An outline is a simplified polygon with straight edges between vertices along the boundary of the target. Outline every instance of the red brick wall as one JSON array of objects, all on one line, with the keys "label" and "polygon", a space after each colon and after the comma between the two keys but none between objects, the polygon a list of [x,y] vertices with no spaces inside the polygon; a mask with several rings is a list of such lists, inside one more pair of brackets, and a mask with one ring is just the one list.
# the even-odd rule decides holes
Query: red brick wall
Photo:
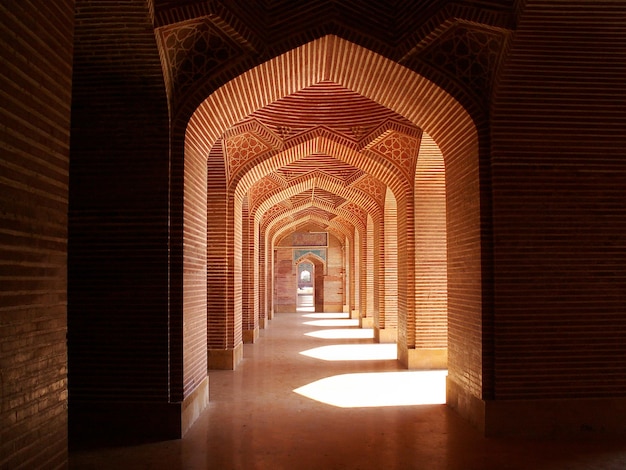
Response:
[{"label": "red brick wall", "polygon": [[275,250],[274,270],[274,297],[273,304],[274,312],[296,312],[296,295],[297,281],[296,277],[297,273],[293,260],[292,248],[288,247],[285,248],[281,247]]},{"label": "red brick wall", "polygon": [[384,286],[381,295],[381,300],[384,299],[381,303],[384,307],[384,316],[381,314],[379,328],[397,328],[398,324],[398,223],[397,219],[398,215],[397,204],[396,199],[390,190],[391,189],[387,189],[385,199],[383,237],[378,241],[381,245],[381,261],[384,267],[382,273]]},{"label": "red brick wall", "polygon": [[[324,277],[324,311],[329,312],[342,312],[344,301],[344,288],[343,284],[344,280],[342,273],[344,260],[342,244],[339,239],[331,234],[329,234],[329,245],[327,253],[327,271]],[[316,269],[316,276],[318,274]]]},{"label": "red brick wall", "polygon": [[[216,146],[211,152],[208,159],[207,168],[208,181],[207,186],[207,292],[208,309],[207,313],[208,335],[208,349],[227,349],[231,342],[226,333],[229,324],[234,321],[233,307],[232,282],[234,278],[233,269],[233,249],[227,244],[232,243],[232,227],[228,231],[227,224],[232,221],[228,216],[226,178],[222,146]],[[185,214],[187,221],[191,214]],[[231,319],[228,318],[229,308]]]},{"label": "red brick wall", "polygon": [[258,305],[255,314],[255,290],[254,286],[258,281],[258,276],[255,276],[254,268],[257,264],[254,258],[255,251],[254,247],[255,243],[254,232],[254,219],[250,216],[247,195],[242,202],[242,327],[243,331],[247,331],[251,332],[258,328]]},{"label": "red brick wall", "polygon": [[415,348],[447,348],[447,266],[445,169],[442,153],[428,134],[422,136],[420,151],[416,169],[415,206],[415,251],[416,255],[415,266],[415,307],[416,311],[415,326]]},{"label": "red brick wall", "polygon": [[626,160],[623,153],[626,146],[626,62],[624,58],[626,3],[603,1],[541,1],[527,1],[498,90],[493,113],[493,182],[495,258],[495,305],[496,399],[626,396],[626,373],[626,249]]},{"label": "red brick wall", "polygon": [[185,398],[206,378],[207,362],[207,227],[206,156],[200,149],[190,148],[185,163],[187,169],[184,202],[186,221],[183,236],[185,250],[183,260],[183,308],[184,328],[182,332],[183,348],[183,372],[184,392]]},{"label": "red brick wall", "polygon": [[0,469],[64,468],[67,464],[67,374],[66,329],[67,299],[66,295],[68,178],[73,26],[73,0],[52,2],[23,0],[0,3],[0,79],[1,100],[0,153],[0,277],[0,345]]},{"label": "red brick wall", "polygon": [[375,292],[376,280],[374,258],[375,260],[375,254],[374,247],[375,243],[374,228],[374,222],[369,214],[367,218],[366,239],[366,250],[364,264],[365,268],[366,288],[366,297],[365,302],[367,307],[364,318],[373,318],[378,307],[375,303]]}]

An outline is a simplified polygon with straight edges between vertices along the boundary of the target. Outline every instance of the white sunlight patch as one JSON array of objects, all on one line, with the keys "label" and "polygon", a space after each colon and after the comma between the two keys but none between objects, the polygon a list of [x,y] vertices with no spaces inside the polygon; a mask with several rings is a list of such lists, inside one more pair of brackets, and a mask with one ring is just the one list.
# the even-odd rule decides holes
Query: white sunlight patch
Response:
[{"label": "white sunlight patch", "polygon": [[349,318],[349,314],[347,313],[312,313],[308,314],[305,314],[301,316],[308,318],[329,319],[345,319]]},{"label": "white sunlight patch", "polygon": [[305,351],[299,353],[303,355],[327,361],[369,360],[393,360],[397,359],[397,345],[393,343],[375,344],[351,344],[331,345],[319,347]]},{"label": "white sunlight patch", "polygon": [[315,320],[304,322],[305,326],[306,325],[321,327],[358,327],[358,319],[324,319],[320,320]]},{"label": "white sunlight patch", "polygon": [[309,336],[324,339],[374,339],[374,332],[372,328],[360,329],[345,329],[331,329],[321,330],[305,333],[306,336]]},{"label": "white sunlight patch", "polygon": [[447,371],[443,370],[436,371],[410,371],[388,372],[361,373],[338,375],[322,379],[294,390],[298,394],[323,403],[342,408],[367,407],[400,406],[444,404],[446,397],[446,388],[445,384]]}]

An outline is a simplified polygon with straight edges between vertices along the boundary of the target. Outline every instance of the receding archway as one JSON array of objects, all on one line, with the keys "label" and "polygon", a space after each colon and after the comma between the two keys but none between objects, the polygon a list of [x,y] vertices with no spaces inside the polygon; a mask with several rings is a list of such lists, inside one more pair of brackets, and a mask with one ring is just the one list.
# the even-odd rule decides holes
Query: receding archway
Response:
[{"label": "receding archway", "polygon": [[[448,331],[451,348],[449,358],[449,384],[455,395],[482,398],[483,382],[483,318],[482,297],[480,188],[479,171],[478,136],[470,115],[445,91],[419,75],[366,49],[334,36],[326,36],[273,59],[229,82],[204,101],[190,120],[185,141],[185,174],[194,174],[195,165],[202,166],[213,144],[226,129],[268,103],[322,80],[332,80],[404,116],[430,135],[442,151],[446,169],[448,256]],[[415,321],[413,276],[404,269],[399,276],[398,296],[399,308],[403,310],[403,324],[399,325],[399,342],[410,350],[415,348]],[[193,223],[194,213],[192,208],[184,213],[184,233]],[[236,282],[227,282],[226,299],[233,299],[238,289]],[[195,180],[185,184],[185,194],[204,190]],[[227,227],[229,235],[225,239],[234,241],[238,240],[237,227]]]},{"label": "receding archway", "polygon": [[314,264],[307,261],[303,261],[297,264],[297,281],[296,294],[297,298],[296,305],[296,311],[309,312],[315,312],[315,269]]}]

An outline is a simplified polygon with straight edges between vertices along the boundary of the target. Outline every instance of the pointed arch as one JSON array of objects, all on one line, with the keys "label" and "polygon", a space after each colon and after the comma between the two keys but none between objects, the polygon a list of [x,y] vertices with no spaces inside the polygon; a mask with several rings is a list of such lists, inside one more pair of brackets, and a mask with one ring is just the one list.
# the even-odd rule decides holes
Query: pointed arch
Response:
[{"label": "pointed arch", "polygon": [[[455,388],[455,396],[465,395],[482,399],[485,386],[484,379],[492,376],[487,359],[492,353],[483,349],[488,342],[483,336],[483,327],[482,228],[489,226],[486,213],[484,224],[481,218],[481,179],[478,133],[470,115],[452,96],[424,77],[376,53],[338,37],[329,35],[294,49],[244,73],[217,90],[199,106],[189,121],[186,131],[182,163],[176,160],[173,165],[184,170],[178,173],[184,178],[183,197],[205,190],[194,181],[187,184],[188,175],[195,174],[198,162],[208,155],[213,145],[226,129],[267,104],[323,80],[333,81],[402,115],[431,136],[442,152],[446,171],[448,257],[448,334],[450,342],[449,367],[449,384]],[[182,236],[192,223],[193,214],[186,214],[181,203],[173,211],[181,210]],[[404,306],[413,291],[406,285],[399,286],[399,303]],[[184,264],[185,252],[181,258],[172,262]],[[234,288],[224,294],[233,297]]]}]

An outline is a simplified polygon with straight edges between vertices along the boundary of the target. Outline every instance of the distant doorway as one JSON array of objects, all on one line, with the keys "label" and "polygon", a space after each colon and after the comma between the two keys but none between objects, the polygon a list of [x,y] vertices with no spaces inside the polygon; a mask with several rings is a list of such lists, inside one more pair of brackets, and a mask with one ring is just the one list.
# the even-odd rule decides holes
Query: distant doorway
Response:
[{"label": "distant doorway", "polygon": [[297,296],[296,309],[300,312],[315,312],[315,266],[309,262],[303,262],[298,265]]}]

